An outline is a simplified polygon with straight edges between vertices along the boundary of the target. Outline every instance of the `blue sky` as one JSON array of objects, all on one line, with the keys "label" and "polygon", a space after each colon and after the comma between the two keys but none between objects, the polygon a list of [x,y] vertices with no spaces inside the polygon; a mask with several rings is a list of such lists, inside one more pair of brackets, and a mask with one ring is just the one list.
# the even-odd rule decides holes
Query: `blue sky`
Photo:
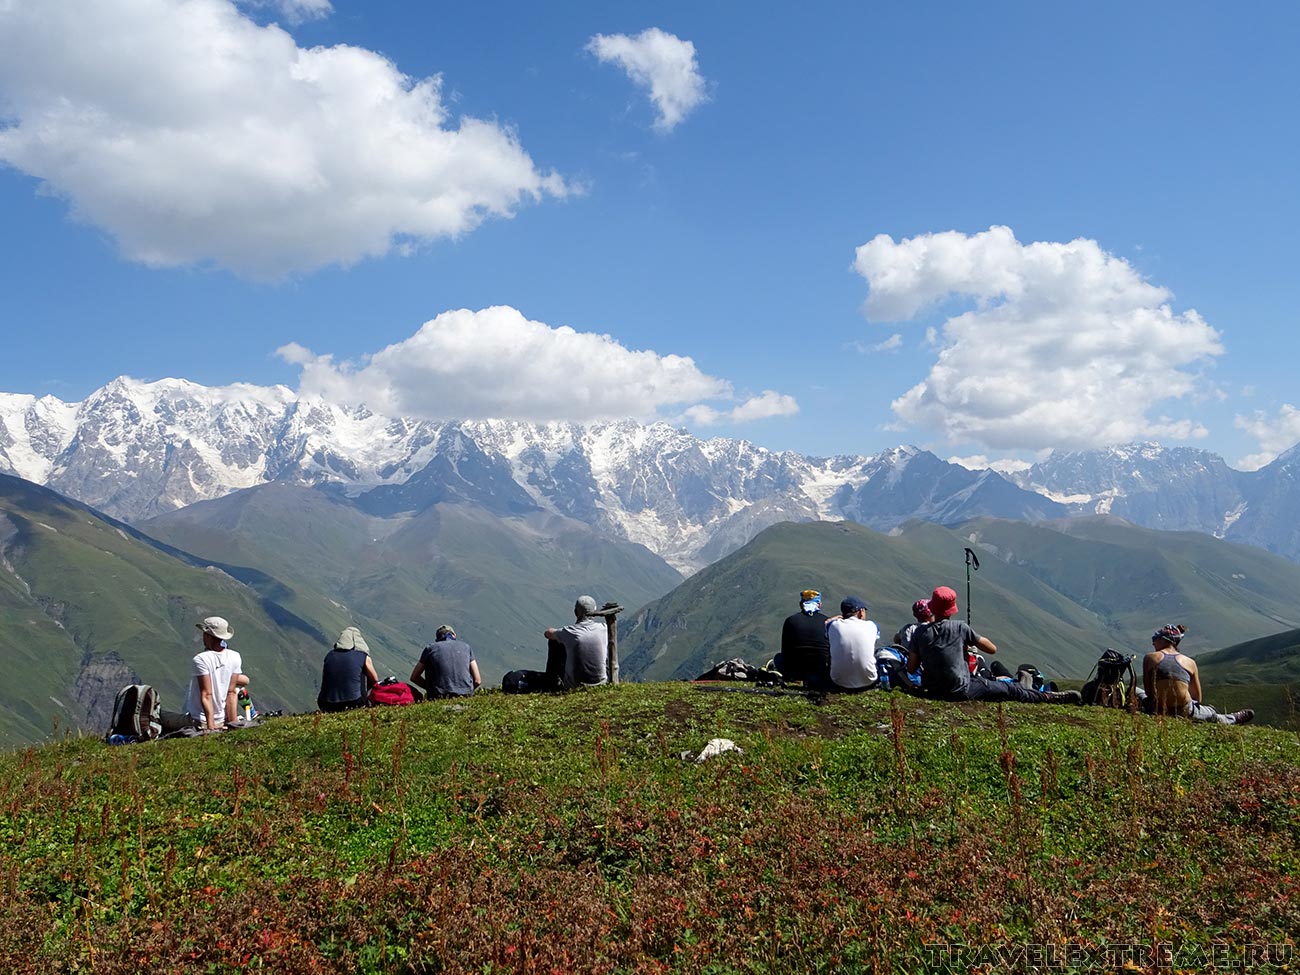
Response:
[{"label": "blue sky", "polygon": [[812,4],[782,9],[722,4],[439,5],[379,0],[99,0],[95,3],[14,0],[0,11],[0,195],[5,259],[0,264],[0,390],[79,399],[117,375],[285,385],[415,415],[511,415],[529,419],[668,418],[693,430],[809,453],[868,453],[906,441],[952,457],[1028,460],[1050,449],[1146,439],[1203,446],[1254,467],[1300,439],[1290,342],[1300,290],[1296,241],[1300,8],[1292,4]]}]

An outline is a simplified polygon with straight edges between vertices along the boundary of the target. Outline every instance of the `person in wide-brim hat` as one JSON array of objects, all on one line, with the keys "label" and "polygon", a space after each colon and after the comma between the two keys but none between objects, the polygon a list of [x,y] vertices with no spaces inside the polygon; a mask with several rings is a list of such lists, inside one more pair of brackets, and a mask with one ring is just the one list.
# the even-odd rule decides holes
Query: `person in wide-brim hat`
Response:
[{"label": "person in wide-brim hat", "polygon": [[356,626],[349,626],[342,631],[331,649],[324,658],[320,690],[317,699],[317,707],[323,712],[339,712],[367,706],[370,690],[379,680],[364,637]]}]

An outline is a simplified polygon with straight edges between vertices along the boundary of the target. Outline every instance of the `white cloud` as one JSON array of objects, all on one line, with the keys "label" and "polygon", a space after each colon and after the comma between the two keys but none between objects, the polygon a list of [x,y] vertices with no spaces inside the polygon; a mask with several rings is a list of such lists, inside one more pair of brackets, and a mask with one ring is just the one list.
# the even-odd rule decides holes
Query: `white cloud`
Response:
[{"label": "white cloud", "polygon": [[653,26],[634,36],[622,34],[592,36],[586,49],[604,63],[613,63],[621,67],[635,84],[646,89],[657,110],[655,128],[663,132],[671,131],[692,110],[707,99],[704,79],[699,72],[694,44]]},{"label": "white cloud", "polygon": [[[527,319],[513,307],[500,306],[474,311],[464,309],[445,312],[423,325],[413,336],[379,351],[360,364],[336,363],[331,356],[316,354],[294,343],[277,350],[282,358],[301,367],[300,392],[340,403],[362,403],[386,415],[436,419],[516,419],[540,422],[559,420],[586,422],[627,418],[654,419],[665,409],[691,404],[686,413],[703,406],[700,401],[733,398],[731,383],[703,373],[689,357],[630,350],[608,335],[580,332]],[[787,414],[798,409],[792,398],[769,391],[744,403],[728,415],[737,422]]]},{"label": "white cloud", "polygon": [[1288,403],[1282,405],[1275,416],[1269,416],[1260,410],[1249,416],[1237,415],[1234,420],[1235,427],[1244,431],[1256,440],[1260,448],[1259,452],[1241,458],[1236,465],[1239,469],[1249,471],[1259,469],[1274,460],[1279,454],[1300,442],[1300,410]]},{"label": "white cloud", "polygon": [[950,456],[947,462],[975,471],[990,469],[1003,474],[1018,473],[1029,469],[1033,466],[1032,462],[1007,458],[991,460],[986,455],[972,455],[965,457]]},{"label": "white cloud", "polygon": [[1105,251],[1093,240],[1020,244],[1006,226],[971,235],[950,231],[900,240],[881,235],[858,248],[854,267],[870,284],[865,309],[870,319],[902,321],[954,296],[974,300],[974,307],[947,319],[931,336],[938,358],[925,379],[891,404],[896,415],[905,422],[939,431],[949,443],[974,442],[995,450],[1091,447],[1148,438],[1187,439],[1207,435],[1200,422],[1155,412],[1165,402],[1196,397],[1207,386],[1196,370],[1224,352],[1217,333],[1192,309],[1176,315],[1170,308],[1171,292],[1145,280],[1128,262]]},{"label": "white cloud", "polygon": [[870,347],[870,350],[874,352],[882,352],[895,351],[901,348],[903,343],[902,335],[899,333],[894,333],[885,340]]},{"label": "white cloud", "polygon": [[[450,117],[441,97],[441,78],[410,79],[378,53],[351,46],[303,49],[279,26],[258,26],[228,0],[102,0],[81,4],[12,0],[0,4],[0,117],[11,121],[0,133],[0,160],[43,181],[43,188],[67,199],[76,218],[108,231],[128,258],[156,267],[211,263],[252,277],[271,278],[384,255],[395,249],[470,231],[488,216],[510,217],[523,202],[569,192],[560,176],[539,172],[513,132],[494,121]],[[278,0],[281,10],[324,13],[322,0]]]},{"label": "white cloud", "polygon": [[329,16],[333,11],[332,3],[328,0],[236,0],[243,5],[250,7],[273,7],[289,23],[294,25]]},{"label": "white cloud", "polygon": [[795,397],[768,390],[729,410],[720,410],[704,404],[698,404],[683,411],[683,419],[700,426],[711,426],[723,423],[743,423],[780,416],[793,416],[800,411]]}]

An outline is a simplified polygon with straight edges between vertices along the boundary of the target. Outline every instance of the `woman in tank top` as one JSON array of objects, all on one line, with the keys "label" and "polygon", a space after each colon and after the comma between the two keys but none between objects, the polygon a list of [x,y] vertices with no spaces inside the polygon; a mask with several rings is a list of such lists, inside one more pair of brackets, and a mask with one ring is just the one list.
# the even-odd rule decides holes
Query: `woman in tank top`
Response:
[{"label": "woman in tank top", "polygon": [[1183,624],[1168,624],[1157,630],[1152,636],[1153,650],[1145,656],[1143,664],[1143,685],[1146,696],[1146,708],[1151,714],[1186,717],[1199,721],[1207,721],[1229,724],[1245,724],[1253,719],[1254,711],[1246,709],[1229,714],[1220,714],[1213,708],[1201,702],[1202,690],[1198,669],[1194,660],[1179,651],[1179,644],[1187,629]]}]

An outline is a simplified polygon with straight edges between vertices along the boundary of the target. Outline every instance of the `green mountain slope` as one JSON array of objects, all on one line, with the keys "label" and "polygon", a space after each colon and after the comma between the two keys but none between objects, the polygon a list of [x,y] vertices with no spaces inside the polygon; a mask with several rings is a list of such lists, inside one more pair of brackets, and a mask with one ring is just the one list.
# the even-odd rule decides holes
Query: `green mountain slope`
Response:
[{"label": "green mountain slope", "polygon": [[1266,682],[1279,684],[1300,683],[1300,628],[1243,642],[1197,658],[1202,673],[1212,673],[1218,681],[1241,684]]},{"label": "green mountain slope", "polygon": [[1256,709],[1258,721],[1300,730],[1300,628],[1240,643],[1197,658],[1206,695],[1210,702],[1222,710],[1233,710],[1244,707]]},{"label": "green mountain slope", "polygon": [[195,622],[214,613],[231,619],[246,670],[254,676],[254,697],[263,709],[299,705],[305,698],[295,690],[318,682],[322,636],[318,627],[214,567],[202,567],[131,529],[46,489],[12,477],[0,476],[0,659],[5,660],[7,680],[0,685],[0,740],[13,744],[49,734],[55,714],[64,727],[81,722],[90,710],[92,730],[103,730],[105,700],[122,684],[137,678],[160,688],[165,707],[180,707],[188,679],[190,658],[200,649]]},{"label": "green mountain slope", "polygon": [[1182,622],[1190,629],[1184,646],[1192,655],[1300,625],[1300,566],[1259,549],[1221,541],[1200,533],[1153,531],[1107,516],[1033,524],[979,518],[960,527],[957,532],[1003,562],[1020,567],[1077,604],[1103,617],[1120,639],[1116,644],[1146,651],[1150,632],[1165,622]]},{"label": "green mountain slope", "polygon": [[371,638],[378,662],[391,661],[391,670],[404,676],[439,624],[450,623],[475,649],[485,681],[496,682],[507,669],[540,666],[544,663],[543,629],[570,621],[573,599],[582,592],[635,609],[679,584],[682,575],[644,547],[604,537],[576,521],[543,512],[503,518],[472,504],[438,503],[415,515],[376,517],[363,514],[345,499],[301,487],[270,484],[190,506],[141,526],[158,539],[224,565],[253,567],[261,574],[237,572],[262,593],[314,619],[323,594]]},{"label": "green mountain slope", "polygon": [[[619,633],[625,674],[646,680],[694,677],[718,660],[739,656],[752,663],[765,662],[778,651],[782,620],[797,609],[798,591],[810,586],[823,592],[825,609],[834,613],[845,594],[865,598],[886,642],[909,620],[912,601],[929,594],[937,584],[957,588],[965,617],[963,542],[959,536],[935,525],[920,525],[898,536],[884,535],[852,522],[780,524],[765,531],[738,551],[691,577],[669,595],[640,611]],[[1102,618],[1070,602],[1025,572],[995,562],[973,580],[973,625],[1000,646],[1001,659],[1011,667],[1031,661],[1055,676],[1086,672],[1107,642],[1108,634]]]},{"label": "green mountain slope", "polygon": [[[739,655],[752,662],[765,662],[778,650],[781,621],[796,609],[798,590],[810,586],[823,590],[828,613],[846,593],[865,597],[886,641],[910,616],[909,605],[941,583],[954,587],[976,630],[999,645],[1002,660],[1010,667],[1031,661],[1054,676],[1083,678],[1106,646],[1144,650],[1153,627],[1171,619],[1187,623],[1196,640],[1187,649],[1196,656],[1196,645],[1218,646],[1295,624],[1294,592],[1300,591],[1300,567],[1262,551],[1188,533],[1153,532],[1113,519],[1090,519],[1047,526],[979,518],[954,530],[919,521],[888,537],[851,523],[784,524],[760,534],[749,545],[698,574],[631,620],[622,641],[625,673],[647,679],[692,677],[719,660]],[[971,574],[971,606],[967,607],[964,547],[975,546],[982,566]]]}]

